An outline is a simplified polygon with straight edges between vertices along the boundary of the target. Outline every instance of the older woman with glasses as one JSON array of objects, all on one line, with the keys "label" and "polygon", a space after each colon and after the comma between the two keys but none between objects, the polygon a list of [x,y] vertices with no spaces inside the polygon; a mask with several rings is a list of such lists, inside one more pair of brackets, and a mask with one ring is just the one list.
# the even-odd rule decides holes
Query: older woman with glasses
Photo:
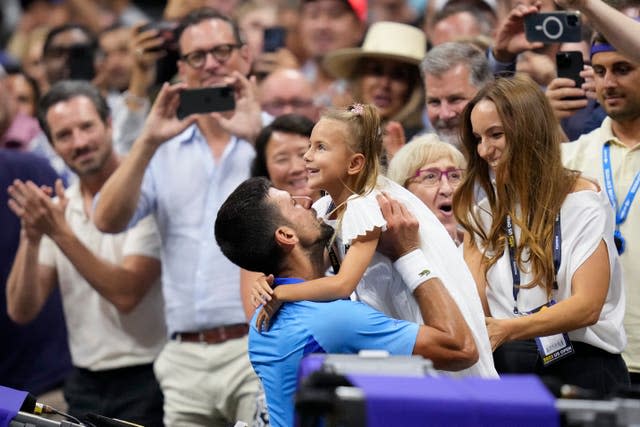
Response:
[{"label": "older woman with glasses", "polygon": [[436,134],[427,134],[416,137],[398,151],[390,162],[387,174],[388,178],[405,187],[420,199],[436,216],[445,227],[457,246],[462,242],[463,235],[453,214],[452,203],[453,193],[464,178],[466,164],[463,154],[452,145],[441,141]]}]

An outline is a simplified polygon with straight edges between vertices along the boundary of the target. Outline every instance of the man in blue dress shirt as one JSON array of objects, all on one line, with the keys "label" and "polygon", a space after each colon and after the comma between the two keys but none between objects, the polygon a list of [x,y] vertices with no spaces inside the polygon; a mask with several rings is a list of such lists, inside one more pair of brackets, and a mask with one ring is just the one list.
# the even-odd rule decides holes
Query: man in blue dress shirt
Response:
[{"label": "man in blue dress shirt", "polygon": [[[211,9],[197,9],[183,19],[177,39],[181,56],[177,65],[181,84],[162,87],[141,133],[121,166],[104,186],[95,208],[94,221],[99,229],[106,232],[119,232],[149,213],[155,214],[162,241],[162,279],[167,326],[171,338],[155,362],[155,372],[164,394],[165,426],[226,426],[238,420],[250,423],[254,415],[258,381],[247,356],[247,325],[241,297],[239,269],[224,256],[212,238],[213,223],[220,205],[236,186],[249,176],[249,169],[256,152],[249,141],[261,128],[260,107],[253,94],[254,88],[246,78],[251,62],[249,49],[243,41],[235,21]],[[192,115],[180,121],[176,115],[181,90],[232,84],[236,91],[236,109],[232,112]]]}]

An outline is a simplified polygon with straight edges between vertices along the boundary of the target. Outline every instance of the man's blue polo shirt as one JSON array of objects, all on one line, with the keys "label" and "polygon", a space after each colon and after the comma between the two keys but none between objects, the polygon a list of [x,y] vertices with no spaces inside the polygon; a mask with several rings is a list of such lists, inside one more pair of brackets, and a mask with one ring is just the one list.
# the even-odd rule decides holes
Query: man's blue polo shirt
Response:
[{"label": "man's blue polo shirt", "polygon": [[[285,303],[275,317],[269,330],[261,333],[254,327],[258,311],[254,314],[249,334],[249,354],[251,362],[263,385],[265,391],[271,427],[292,426],[294,410],[293,399],[297,384],[297,374],[300,361],[306,355],[312,353],[356,353],[364,349],[383,349],[394,355],[412,355],[419,326],[409,322],[392,319],[362,303],[348,300],[338,300],[330,302],[305,302]],[[287,279],[277,278],[276,284],[300,283],[301,279]]]}]

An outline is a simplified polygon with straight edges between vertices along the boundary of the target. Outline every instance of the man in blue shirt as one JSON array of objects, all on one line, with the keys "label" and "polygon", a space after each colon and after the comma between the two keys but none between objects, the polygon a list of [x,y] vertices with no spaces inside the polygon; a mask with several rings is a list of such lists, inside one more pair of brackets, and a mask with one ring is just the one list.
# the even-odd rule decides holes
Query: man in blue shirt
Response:
[{"label": "man in blue shirt", "polygon": [[[122,165],[102,188],[93,219],[99,229],[105,232],[116,233],[130,226],[149,213],[155,214],[162,241],[162,282],[167,326],[171,338],[155,362],[155,372],[164,394],[165,425],[192,425],[225,426],[238,420],[250,423],[254,416],[258,380],[247,358],[247,325],[241,297],[239,268],[226,259],[211,237],[213,223],[219,207],[235,187],[248,177],[255,151],[249,140],[261,127],[260,107],[253,94],[253,87],[246,78],[250,68],[251,56],[235,21],[211,9],[202,8],[184,17],[176,37],[181,55],[177,65],[182,83],[162,88],[140,134]],[[235,86],[236,109],[232,112],[193,115],[181,120],[176,116],[181,91],[230,84]]]},{"label": "man in blue shirt", "polygon": [[[273,320],[270,330],[261,333],[256,327],[254,316],[249,334],[249,354],[252,364],[264,386],[271,426],[288,426],[293,424],[293,395],[295,391],[299,361],[307,354],[320,352],[333,353],[355,353],[363,349],[384,349],[395,355],[419,354],[431,359],[438,369],[459,370],[470,366],[477,361],[478,355],[472,335],[459,310],[437,277],[425,281],[416,288],[414,294],[426,323],[421,326],[404,321],[392,319],[364,304],[347,300],[340,300],[322,303],[304,301],[284,304]],[[333,229],[317,218],[315,211],[299,206],[288,192],[275,189],[265,178],[253,178],[244,182],[232,193],[219,210],[215,227],[216,240],[227,257],[241,267],[251,271],[262,271],[276,275],[275,284],[302,282],[323,276],[326,270],[325,249],[333,233]],[[406,232],[403,236],[385,240],[387,251],[391,258],[401,262],[403,257],[419,255],[417,236],[417,223],[398,202],[380,196],[379,201],[390,232]],[[408,232],[397,224],[410,223],[414,220]],[[412,283],[412,277],[404,278],[406,283]]]}]

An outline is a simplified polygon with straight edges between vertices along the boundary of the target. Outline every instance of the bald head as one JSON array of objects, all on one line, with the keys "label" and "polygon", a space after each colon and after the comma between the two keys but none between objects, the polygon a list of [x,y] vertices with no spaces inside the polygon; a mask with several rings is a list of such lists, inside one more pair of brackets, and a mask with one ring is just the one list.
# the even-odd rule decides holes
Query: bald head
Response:
[{"label": "bald head", "polygon": [[276,117],[284,114],[295,113],[305,116],[315,122],[318,118],[318,108],[314,105],[313,98],[313,89],[311,84],[304,76],[301,72],[295,69],[278,69],[268,75],[262,82],[259,88],[259,97],[261,106],[263,110]]}]

